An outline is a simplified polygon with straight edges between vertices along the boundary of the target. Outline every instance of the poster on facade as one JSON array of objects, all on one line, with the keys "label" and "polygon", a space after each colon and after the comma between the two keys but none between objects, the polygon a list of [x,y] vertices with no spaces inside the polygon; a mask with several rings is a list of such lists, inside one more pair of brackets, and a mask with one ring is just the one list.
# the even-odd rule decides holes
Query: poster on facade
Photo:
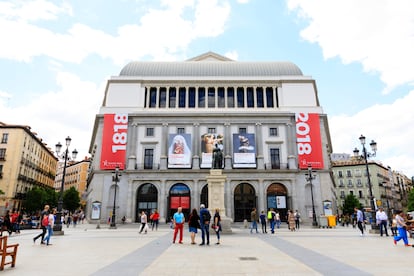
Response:
[{"label": "poster on facade", "polygon": [[276,201],[277,209],[283,209],[287,208],[286,205],[286,196],[276,196]]},{"label": "poster on facade", "polygon": [[118,167],[122,170],[125,168],[126,152],[127,139],[128,123],[128,114],[104,114],[104,121],[102,139],[101,157],[100,164],[100,168],[103,170],[112,170]]},{"label": "poster on facade", "polygon": [[233,167],[238,168],[256,168],[256,153],[255,138],[255,134],[247,133],[242,134],[233,134]]},{"label": "poster on facade", "polygon": [[216,146],[216,144],[218,148],[223,151],[224,149],[223,142],[224,144],[224,137],[222,134],[218,134],[206,133],[201,136],[201,159],[200,168],[212,168],[212,156],[213,150]]},{"label": "poster on facade", "polygon": [[314,169],[323,169],[324,164],[323,161],[323,157],[321,137],[320,126],[319,114],[313,113],[296,113],[296,134],[298,154],[299,169],[307,169],[309,165]]},{"label": "poster on facade", "polygon": [[101,203],[101,202],[96,201],[92,203],[92,206],[91,219],[94,220],[100,219]]},{"label": "poster on facade", "polygon": [[191,161],[192,157],[191,148],[191,134],[169,134],[168,145],[169,143],[168,154],[168,168],[191,168]]},{"label": "poster on facade", "polygon": [[333,214],[332,209],[332,202],[330,201],[324,201],[323,204],[324,215],[327,216],[331,216]]}]

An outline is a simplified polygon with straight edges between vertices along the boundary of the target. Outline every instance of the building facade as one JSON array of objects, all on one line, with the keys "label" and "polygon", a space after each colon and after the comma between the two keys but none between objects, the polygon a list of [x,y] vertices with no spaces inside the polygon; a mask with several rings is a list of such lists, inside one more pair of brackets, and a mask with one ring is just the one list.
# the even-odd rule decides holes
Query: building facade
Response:
[{"label": "building facade", "polygon": [[[225,215],[233,221],[250,220],[251,209],[266,210],[270,208],[278,209],[284,219],[288,209],[299,210],[305,222],[310,222],[312,211],[311,188],[306,179],[306,173],[309,165],[316,171],[316,178],[312,181],[315,210],[318,215],[325,213],[324,206],[336,206],[333,183],[330,172],[330,162],[331,144],[327,118],[319,104],[315,80],[303,74],[295,64],[288,62],[237,62],[210,52],[183,62],[131,62],[124,67],[119,75],[108,80],[102,107],[96,117],[90,146],[91,160],[87,191],[87,212],[93,221],[107,221],[115,208],[117,220],[124,216],[132,222],[139,221],[139,212],[158,209],[162,220],[168,221],[179,205],[186,215],[193,209],[208,203],[208,187],[206,179],[212,167],[212,152],[217,147],[224,155],[222,172],[226,177],[224,193]],[[122,171],[118,181],[114,181],[112,173],[117,166]]]},{"label": "building facade", "polygon": [[17,125],[10,125],[0,122],[0,189],[4,194],[0,194],[0,213],[4,214],[5,210],[14,208],[19,210],[27,192],[36,186],[53,188],[54,180],[56,173],[57,159],[49,148],[36,133],[32,132],[29,126]]}]

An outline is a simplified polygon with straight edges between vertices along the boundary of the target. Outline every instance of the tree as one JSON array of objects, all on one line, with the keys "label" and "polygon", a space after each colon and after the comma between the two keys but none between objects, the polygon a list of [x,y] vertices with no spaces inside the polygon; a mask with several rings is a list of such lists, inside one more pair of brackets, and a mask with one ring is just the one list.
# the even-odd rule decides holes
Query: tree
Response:
[{"label": "tree", "polygon": [[68,210],[72,212],[76,210],[80,205],[80,199],[78,191],[73,187],[71,187],[71,188],[65,191],[63,195],[63,208]]},{"label": "tree", "polygon": [[350,214],[354,213],[354,208],[356,207],[361,210],[362,206],[358,199],[352,194],[348,194],[345,198],[344,204],[342,207],[343,213],[346,214]]},{"label": "tree", "polygon": [[34,187],[33,189],[29,190],[26,194],[26,198],[22,205],[23,209],[28,213],[34,213],[38,211],[43,210],[45,204],[46,205],[47,204],[51,206],[56,206],[57,200],[57,194],[53,189],[49,188]]},{"label": "tree", "polygon": [[408,211],[414,211],[414,189],[412,189],[408,195],[408,199],[407,206]]}]

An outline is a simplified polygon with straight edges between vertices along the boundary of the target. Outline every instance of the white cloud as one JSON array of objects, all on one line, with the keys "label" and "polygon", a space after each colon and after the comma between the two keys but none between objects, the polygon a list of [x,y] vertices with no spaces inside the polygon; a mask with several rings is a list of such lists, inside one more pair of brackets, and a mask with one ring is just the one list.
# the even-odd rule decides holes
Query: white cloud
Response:
[{"label": "white cloud", "polygon": [[414,128],[412,128],[412,122],[414,122],[414,112],[411,111],[414,104],[414,89],[409,94],[402,98],[397,100],[391,104],[381,105],[376,105],[366,109],[352,116],[330,116],[329,119],[330,132],[332,137],[333,149],[335,153],[347,153],[352,154],[352,150],[356,147],[361,151],[361,146],[358,139],[362,133],[367,139],[366,145],[369,150],[369,142],[374,139],[378,145],[378,150],[376,160],[380,160],[385,166],[391,166],[392,169],[404,172],[405,174],[414,176],[414,151],[412,148],[412,140],[414,136]]},{"label": "white cloud", "polygon": [[49,1],[43,0],[36,0],[32,1],[26,0],[19,0],[21,1],[5,2],[0,2],[0,16],[13,20],[27,22],[27,21],[50,20],[56,20],[60,14],[72,14],[72,11],[69,5],[63,3],[60,7]]},{"label": "white cloud", "polygon": [[288,0],[288,7],[292,10],[297,11],[300,17],[306,20],[310,24],[300,33],[304,39],[317,44],[321,47],[325,58],[339,57],[345,64],[353,62],[360,62],[367,72],[378,72],[382,80],[387,86],[384,92],[388,92],[398,86],[414,81],[414,74],[412,74],[412,64],[414,64],[414,56],[411,51],[414,47],[414,1],[408,0],[395,1],[391,0],[367,0],[363,1],[355,0],[316,0],[312,1],[302,0]]}]

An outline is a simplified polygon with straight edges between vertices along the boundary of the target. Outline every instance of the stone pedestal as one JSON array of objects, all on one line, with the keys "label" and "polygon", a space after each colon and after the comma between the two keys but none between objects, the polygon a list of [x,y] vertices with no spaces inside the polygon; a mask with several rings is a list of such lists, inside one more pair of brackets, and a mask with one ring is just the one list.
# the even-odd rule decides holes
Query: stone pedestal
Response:
[{"label": "stone pedestal", "polygon": [[208,208],[213,218],[216,209],[219,209],[221,220],[222,233],[232,233],[231,226],[231,218],[226,217],[225,206],[225,201],[224,196],[225,194],[224,187],[226,176],[222,174],[222,169],[211,169],[209,174],[206,178],[208,185]]}]

